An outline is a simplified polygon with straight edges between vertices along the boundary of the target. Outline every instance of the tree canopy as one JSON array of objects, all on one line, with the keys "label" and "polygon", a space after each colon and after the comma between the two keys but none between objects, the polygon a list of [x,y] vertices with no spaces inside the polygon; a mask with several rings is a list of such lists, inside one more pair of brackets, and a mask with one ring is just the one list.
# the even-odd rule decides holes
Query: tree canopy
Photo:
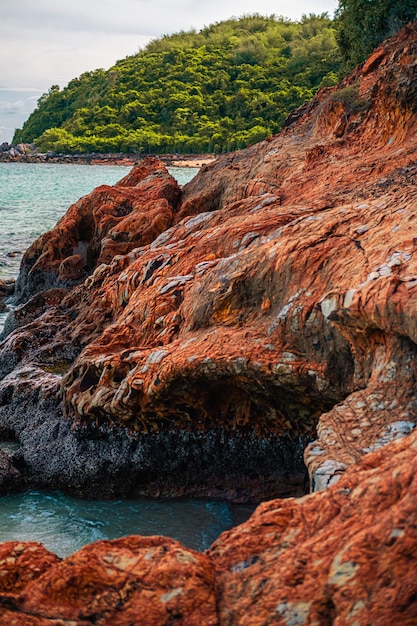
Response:
[{"label": "tree canopy", "polygon": [[396,32],[405,24],[417,18],[417,0],[411,0],[352,0],[339,0],[339,6],[336,13],[337,25],[337,38],[345,64],[345,69],[350,69],[367,58],[372,51],[385,39]]},{"label": "tree canopy", "polygon": [[274,16],[265,17],[256,14],[217,23],[198,31],[182,32],[153,40],[139,53],[119,61],[107,71],[100,69],[82,74],[62,89],[55,85],[39,99],[38,106],[15,136],[36,144],[41,151],[68,152],[220,152],[244,147],[279,131],[288,113],[312,97],[319,87],[332,85],[337,82],[342,60],[338,49],[334,22],[326,14],[305,16],[297,22]]}]

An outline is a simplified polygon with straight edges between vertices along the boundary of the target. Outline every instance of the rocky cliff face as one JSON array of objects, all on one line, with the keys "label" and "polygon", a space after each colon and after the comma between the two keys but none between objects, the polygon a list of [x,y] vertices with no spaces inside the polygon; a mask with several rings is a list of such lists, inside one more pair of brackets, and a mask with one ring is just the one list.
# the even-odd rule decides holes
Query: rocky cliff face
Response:
[{"label": "rocky cliff face", "polygon": [[[150,582],[149,597],[163,597],[153,614],[143,594],[125,590],[143,588],[141,559],[153,558],[154,544],[103,543],[51,567],[22,593],[5,595],[8,615],[33,615],[35,625],[66,618],[80,623],[129,624],[129,611],[145,611],[148,623],[191,623],[205,606],[199,622],[229,624],[414,624],[417,618],[417,588],[409,564],[416,550],[414,477],[415,471],[416,378],[417,222],[415,208],[417,200],[417,24],[387,42],[337,88],[322,90],[315,100],[290,116],[283,133],[248,149],[217,159],[181,191],[158,161],[149,160],[113,188],[101,188],[72,207],[55,229],[38,240],[24,257],[16,293],[16,308],[2,345],[0,426],[4,434],[18,439],[22,449],[11,459],[25,483],[60,487],[86,495],[153,495],[208,494],[246,501],[308,492],[303,452],[312,490],[322,493],[263,504],[248,523],[221,537],[205,557],[188,552],[180,558],[190,563],[189,580],[196,590],[192,607],[185,582],[174,585],[168,573],[156,593]],[[82,610],[72,603],[73,586],[89,579],[87,553],[95,556],[99,573],[90,571],[101,593],[84,599]],[[180,549],[168,540],[164,542],[168,570]],[[113,582],[103,582],[105,564],[117,562]],[[48,600],[57,579],[67,581]],[[107,601],[117,589],[119,603]]]}]

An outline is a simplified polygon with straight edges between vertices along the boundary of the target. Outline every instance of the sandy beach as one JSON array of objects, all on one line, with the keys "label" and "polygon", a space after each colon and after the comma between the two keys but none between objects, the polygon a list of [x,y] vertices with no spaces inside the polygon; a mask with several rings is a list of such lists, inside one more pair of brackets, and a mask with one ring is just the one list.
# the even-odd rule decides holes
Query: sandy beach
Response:
[{"label": "sandy beach", "polygon": [[[188,167],[199,168],[212,162],[216,160],[216,156],[212,155],[199,155],[201,156],[183,157],[177,159],[173,159],[169,164],[174,167]],[[162,156],[162,161],[165,158]]]}]

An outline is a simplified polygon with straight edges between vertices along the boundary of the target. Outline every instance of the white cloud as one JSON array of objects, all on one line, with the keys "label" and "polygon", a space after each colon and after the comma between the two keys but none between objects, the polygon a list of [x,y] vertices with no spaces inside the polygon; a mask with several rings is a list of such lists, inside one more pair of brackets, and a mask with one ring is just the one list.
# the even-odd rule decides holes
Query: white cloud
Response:
[{"label": "white cloud", "polygon": [[297,20],[303,13],[328,11],[332,14],[337,5],[337,0],[296,0],[290,4],[287,0],[202,0],[198,2],[190,0],[89,0],[74,0],[65,3],[52,0],[2,0],[2,36],[0,44],[0,73],[2,83],[14,87],[32,85],[45,87],[66,82],[85,71],[101,67],[108,68],[121,58],[135,53],[152,38],[193,27],[199,29],[206,25],[234,16],[257,12],[264,14],[282,14]]},{"label": "white cloud", "polygon": [[12,115],[17,113],[21,111],[24,107],[25,106],[23,101],[19,100],[14,102],[5,102],[0,100],[0,114]]},{"label": "white cloud", "polygon": [[0,138],[1,142],[7,141],[11,141],[15,128],[20,128],[36,106],[37,101],[42,93],[40,90],[29,90],[25,89],[13,90],[0,87],[0,123],[1,129]]}]

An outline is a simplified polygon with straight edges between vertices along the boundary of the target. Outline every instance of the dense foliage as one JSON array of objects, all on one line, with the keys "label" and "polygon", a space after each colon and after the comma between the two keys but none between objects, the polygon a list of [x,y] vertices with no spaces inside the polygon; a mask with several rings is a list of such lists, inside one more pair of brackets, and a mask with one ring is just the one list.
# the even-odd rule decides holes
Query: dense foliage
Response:
[{"label": "dense foliage", "polygon": [[389,36],[395,33],[405,24],[417,18],[417,0],[380,0],[376,1],[370,0],[339,0],[339,7],[336,13],[338,30],[337,38],[345,63],[345,69],[350,69],[367,58],[374,48]]},{"label": "dense foliage", "polygon": [[107,71],[101,69],[86,73],[73,80],[62,90],[55,85],[38,101],[38,106],[21,129],[16,130],[15,140],[34,141],[41,151],[74,152],[222,152],[246,146],[279,131],[288,113],[310,98],[320,86],[335,84],[341,64],[333,23],[326,14],[305,16],[298,23],[274,16],[264,17],[257,14],[214,24],[200,31],[182,32],[152,41],[139,53],[118,62]]}]

